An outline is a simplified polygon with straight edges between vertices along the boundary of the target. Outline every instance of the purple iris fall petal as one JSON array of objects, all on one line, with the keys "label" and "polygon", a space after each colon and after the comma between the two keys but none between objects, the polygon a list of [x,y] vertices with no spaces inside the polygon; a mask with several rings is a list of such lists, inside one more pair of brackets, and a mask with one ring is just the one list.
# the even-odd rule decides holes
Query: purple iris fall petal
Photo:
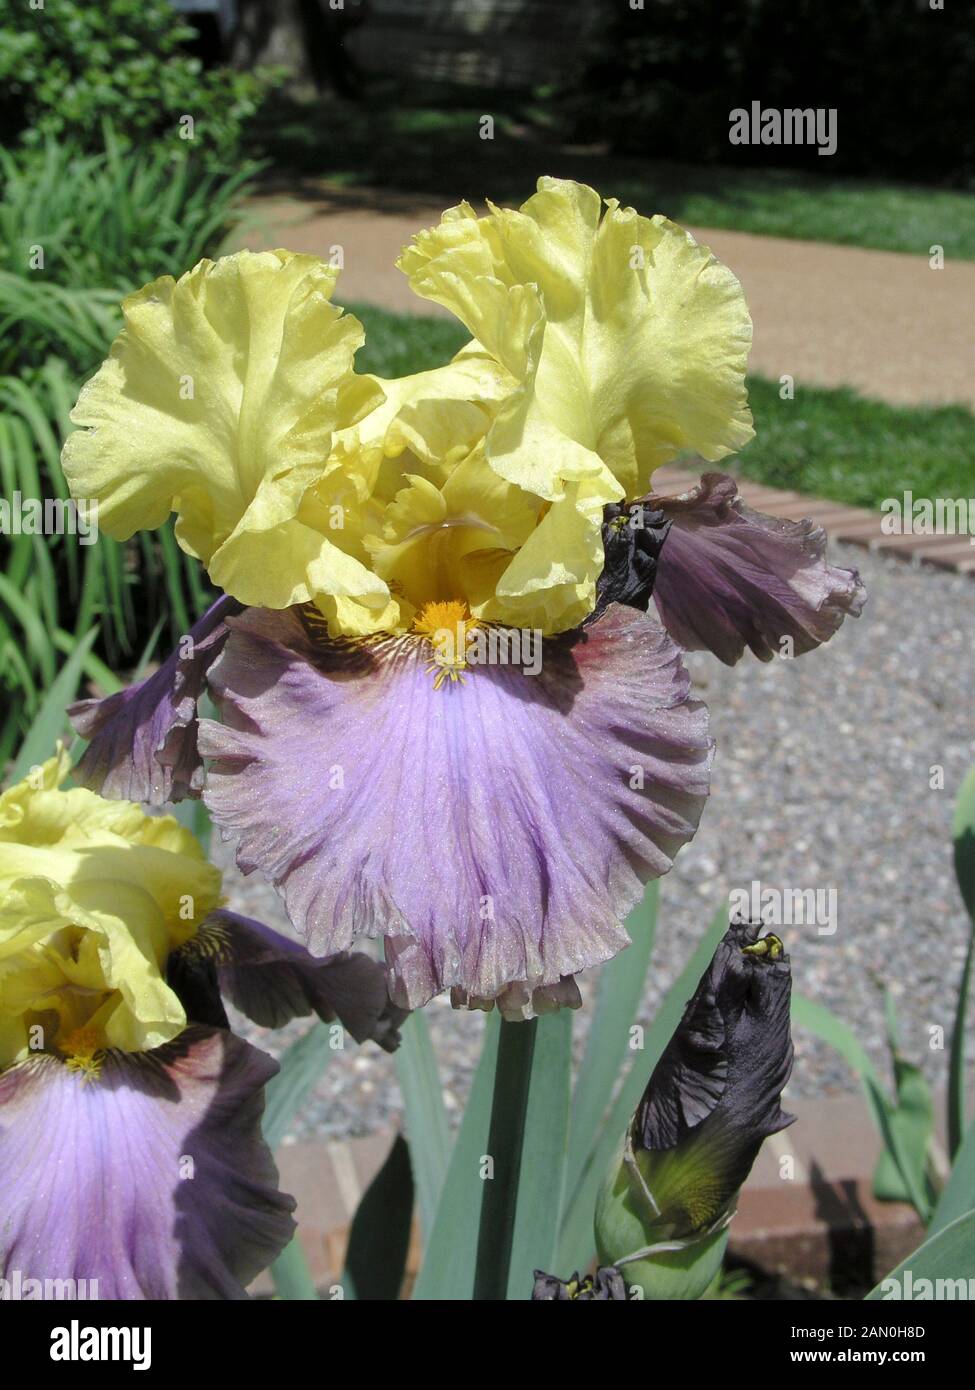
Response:
[{"label": "purple iris fall petal", "polygon": [[52,1056],[17,1065],[0,1074],[0,1165],[5,1189],[0,1227],[0,1274],[6,1279],[87,1280],[89,1295],[104,1299],[241,1299],[250,1280],[278,1255],[294,1234],[293,1200],[278,1191],[275,1164],[260,1132],[264,1085],[277,1070],[276,1063],[230,1033],[192,1027],[175,1042],[148,1054],[107,1053],[98,1078],[86,1081]]},{"label": "purple iris fall petal", "polygon": [[739,660],[746,646],[762,661],[782,652],[782,638],[792,638],[794,656],[809,651],[829,639],[847,615],[858,616],[866,599],[858,572],[826,564],[826,532],[809,519],[795,522],[768,517],[747,507],[740,498],[735,480],[725,474],[707,473],[698,486],[680,497],[651,496],[648,503],[672,522],[658,562],[653,598],[668,633],[686,650],[709,650],[729,666]]},{"label": "purple iris fall petal", "polygon": [[201,795],[203,772],[197,749],[197,710],[208,670],[228,636],[224,618],[240,610],[239,602],[222,595],[190,630],[191,654],[181,655],[182,642],[153,674],[137,684],[101,699],[86,699],[74,703],[67,710],[75,728],[90,743],[73,774],[78,783],[107,797],[158,804]]},{"label": "purple iris fall petal", "polygon": [[323,960],[311,956],[304,947],[257,921],[220,908],[210,914],[196,934],[169,959],[169,980],[194,1018],[193,1003],[207,987],[200,973],[212,974],[212,986],[255,1023],[268,1028],[282,1027],[294,1018],[316,1013],[326,1023],[338,1017],[356,1042],[374,1041],[388,1051],[394,1051],[399,1043],[398,1027],[407,1015],[389,1000],[386,971],[382,964],[360,953],[343,952]]},{"label": "purple iris fall petal", "polygon": [[230,621],[231,635],[209,677],[224,722],[200,721],[200,750],[211,762],[205,799],[216,821],[238,839],[238,862],[245,871],[259,869],[282,891],[290,918],[317,955],[344,950],[360,934],[385,934],[394,1002],[414,1009],[445,988],[464,1004],[498,1000],[516,1016],[526,1013],[536,990],[565,995],[576,972],[616,955],[629,941],[620,921],[640,898],[645,881],[663,874],[696,828],[707,793],[711,751],[705,706],[688,698],[689,682],[677,649],[654,619],[616,604],[591,628],[546,641],[539,675],[508,665],[480,665],[459,682],[435,689],[428,644],[414,636],[351,644],[313,641],[297,614],[250,610]]}]

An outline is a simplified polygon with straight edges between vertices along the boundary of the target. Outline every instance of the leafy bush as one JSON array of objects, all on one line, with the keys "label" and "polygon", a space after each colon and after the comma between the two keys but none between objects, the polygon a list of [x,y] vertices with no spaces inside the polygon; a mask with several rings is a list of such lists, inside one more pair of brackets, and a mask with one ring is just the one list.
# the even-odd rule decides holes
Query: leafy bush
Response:
[{"label": "leafy bush", "polygon": [[[67,498],[59,458],[77,388],[104,356],[121,323],[119,298],[160,274],[181,274],[206,254],[216,253],[234,217],[233,201],[256,166],[248,165],[229,175],[200,171],[192,151],[155,144],[143,151],[123,150],[110,131],[104,151],[87,155],[50,137],[42,148],[0,157],[0,498]],[[100,629],[98,651],[86,655],[85,671],[105,685],[107,675],[98,655],[117,665],[132,665],[151,633],[168,621],[167,639],[185,631],[206,601],[205,581],[176,545],[170,526],[123,546],[104,536],[89,546],[73,535],[0,535],[0,696],[14,705],[0,730],[0,765],[22,736],[66,653],[97,624]]]},{"label": "leafy bush", "polygon": [[222,68],[204,72],[201,62],[182,48],[194,33],[165,0],[102,0],[97,4],[65,0],[34,10],[23,0],[0,0],[0,136],[7,144],[17,139],[29,145],[41,145],[49,136],[67,137],[96,149],[100,143],[100,122],[107,117],[134,142],[167,134],[179,140],[179,117],[190,114],[194,121],[194,141],[208,153],[226,155],[239,143],[243,123],[256,111],[268,86],[267,76]]},{"label": "leafy bush", "polygon": [[200,168],[193,150],[156,144],[139,151],[122,149],[113,128],[105,126],[103,151],[86,155],[51,138],[39,149],[0,154],[0,315],[4,324],[21,323],[14,347],[20,363],[37,361],[37,337],[85,371],[100,359],[105,344],[116,330],[118,297],[159,275],[188,268],[219,243],[233,218],[232,203],[258,166],[243,163],[230,175]]}]

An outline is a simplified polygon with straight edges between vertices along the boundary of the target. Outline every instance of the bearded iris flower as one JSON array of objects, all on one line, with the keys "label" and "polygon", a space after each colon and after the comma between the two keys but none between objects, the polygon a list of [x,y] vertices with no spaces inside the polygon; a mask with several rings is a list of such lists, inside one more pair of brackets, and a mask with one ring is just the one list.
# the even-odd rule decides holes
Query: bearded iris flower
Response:
[{"label": "bearded iris flower", "polygon": [[274,1161],[260,1134],[263,1088],[278,1064],[228,1030],[221,994],[262,1023],[279,1024],[297,1015],[339,1016],[353,1036],[395,1046],[398,1015],[389,1005],[382,967],[362,956],[319,961],[266,927],[222,909],[220,876],[191,834],[170,817],[149,816],[131,802],[104,800],[84,788],[62,789],[70,764],[64,751],[0,796],[0,1161],[5,1189],[0,1231],[0,1278],[83,1281],[102,1298],[241,1298],[249,1280],[277,1255],[293,1235],[292,1199],[279,1192]]},{"label": "bearded iris flower", "polygon": [[[258,869],[278,887],[294,925],[317,956],[346,950],[361,935],[382,935],[395,1003],[410,1009],[449,989],[455,1004],[524,1017],[580,999],[573,977],[628,945],[622,919],[695,832],[706,800],[712,751],[705,706],[692,699],[680,649],[703,647],[732,662],[748,647],[766,659],[786,634],[802,652],[825,640],[863,601],[857,575],[825,565],[822,531],[760,517],[742,507],[731,479],[713,473],[682,498],[653,494],[654,469],[685,449],[715,461],[743,447],[752,433],[743,380],[751,326],[737,279],[674,223],[642,217],[576,183],[545,178],[521,210],[452,208],[398,262],[416,292],[455,313],[472,339],[446,366],[392,381],[356,374],[353,359],[363,330],[331,304],[335,272],[310,256],[243,252],[151,285],[124,303],[126,328],[78,402],[63,464],[74,496],[98,500],[100,525],[119,540],[176,514],[176,538],[225,592],[170,660],[134,690],[74,707],[75,724],[91,742],[77,774],[96,791],[158,801],[200,793],[248,872]],[[542,641],[541,670],[474,654],[523,631]],[[220,719],[196,717],[205,686]]]}]

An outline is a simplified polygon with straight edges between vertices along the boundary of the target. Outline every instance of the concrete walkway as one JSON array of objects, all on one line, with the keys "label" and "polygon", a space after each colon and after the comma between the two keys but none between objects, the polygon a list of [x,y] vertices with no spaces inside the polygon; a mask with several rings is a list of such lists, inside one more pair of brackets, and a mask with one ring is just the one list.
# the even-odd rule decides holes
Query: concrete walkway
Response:
[{"label": "concrete walkway", "polygon": [[[862,393],[897,404],[975,403],[975,262],[950,262],[941,270],[931,269],[926,257],[690,227],[742,280],[755,326],[751,370],[773,379],[789,373],[798,385],[851,386]],[[238,241],[252,247],[281,246],[328,256],[332,247],[342,246],[344,261],[339,300],[368,302],[396,311],[435,314],[444,312],[413,295],[393,261],[415,231],[438,221],[442,207],[406,195],[323,188],[298,201],[266,197],[254,201]]]}]

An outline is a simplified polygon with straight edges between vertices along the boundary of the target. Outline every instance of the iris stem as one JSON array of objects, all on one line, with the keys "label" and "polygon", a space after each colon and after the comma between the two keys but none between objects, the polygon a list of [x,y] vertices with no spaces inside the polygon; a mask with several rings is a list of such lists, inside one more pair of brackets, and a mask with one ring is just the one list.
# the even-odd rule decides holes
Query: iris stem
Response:
[{"label": "iris stem", "polygon": [[314,1301],[319,1298],[301,1246],[296,1236],[271,1265],[270,1270],[279,1299],[290,1301]]},{"label": "iris stem", "polygon": [[488,1155],[493,1161],[493,1175],[485,1180],[478,1236],[476,1271],[473,1296],[475,1300],[506,1300],[510,1260],[514,1237],[521,1165],[537,1026],[537,1018],[529,1021],[501,1021],[488,1142]]}]

